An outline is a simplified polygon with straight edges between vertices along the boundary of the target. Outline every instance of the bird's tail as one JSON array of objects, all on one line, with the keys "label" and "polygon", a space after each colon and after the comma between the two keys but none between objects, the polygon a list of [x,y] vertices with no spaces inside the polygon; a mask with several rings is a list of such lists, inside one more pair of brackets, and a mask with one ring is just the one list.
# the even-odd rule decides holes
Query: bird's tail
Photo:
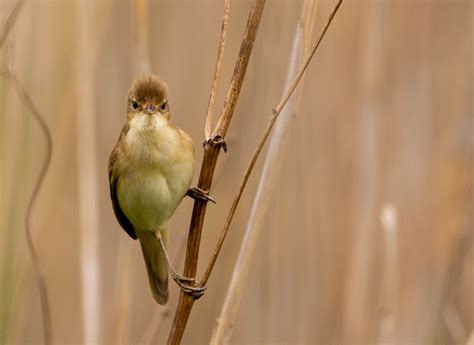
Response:
[{"label": "bird's tail", "polygon": [[[139,238],[148,273],[149,282],[153,296],[159,304],[166,304],[168,297],[168,269],[165,256],[161,248],[159,241],[153,232],[141,232],[137,234]],[[168,230],[166,227],[165,229],[159,230],[163,239],[164,244],[166,249],[168,236]]]}]

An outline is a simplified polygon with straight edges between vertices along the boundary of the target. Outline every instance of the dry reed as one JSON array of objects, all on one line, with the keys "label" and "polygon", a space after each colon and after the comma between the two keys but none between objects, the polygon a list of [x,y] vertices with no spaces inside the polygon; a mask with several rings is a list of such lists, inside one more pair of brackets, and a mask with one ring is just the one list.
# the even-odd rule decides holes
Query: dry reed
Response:
[{"label": "dry reed", "polygon": [[96,51],[89,46],[90,42],[94,40],[97,27],[94,21],[94,5],[89,2],[78,2],[77,7],[77,55],[76,66],[77,130],[77,165],[81,168],[81,172],[78,176],[78,183],[80,231],[81,273],[84,340],[87,344],[99,340],[102,319],[101,315],[102,311],[100,304],[101,297],[102,276],[99,261],[99,229],[98,198],[97,158],[96,111],[94,102],[97,92],[95,80]]},{"label": "dry reed", "polygon": [[[248,21],[230,85],[222,112],[218,122],[212,134],[211,140],[206,140],[204,147],[204,154],[201,171],[198,183],[198,187],[206,191],[210,190],[217,161],[221,148],[225,148],[225,138],[241,89],[260,21],[263,11],[265,0],[255,0],[251,8]],[[184,272],[184,276],[189,277],[195,277],[196,273],[200,242],[206,208],[206,202],[197,199],[194,204],[189,233]],[[171,331],[168,340],[168,344],[180,344],[194,301],[194,297],[183,292],[181,292]]]},{"label": "dry reed", "polygon": [[[234,73],[221,116],[213,132],[212,140],[205,142],[205,151],[201,173],[205,178],[201,181],[206,188],[201,188],[205,190],[209,189],[220,148],[227,132],[238,98],[259,24],[265,2],[256,0],[251,10],[247,27],[237,61]],[[310,52],[301,65],[293,80],[289,85],[287,91],[278,104],[269,120],[268,124],[259,141],[242,179],[237,193],[234,199],[218,242],[204,275],[198,286],[204,287],[209,278],[221,249],[241,197],[257,159],[280,113],[289,100],[298,85],[342,2],[339,0],[336,4],[311,48]],[[175,344],[180,342],[194,300],[192,296],[181,293],[174,324],[168,340],[168,344]],[[187,259],[189,258],[190,266],[185,266],[185,276],[195,276],[202,223],[204,216],[204,212],[197,214],[193,213],[191,224],[195,218],[201,224],[197,228],[197,237],[188,241]],[[208,157],[209,161],[206,161],[206,152],[210,152]],[[214,151],[206,151],[207,148],[212,148]],[[189,271],[186,275],[186,267],[189,267]]]},{"label": "dry reed", "polygon": [[[220,315],[217,319],[210,343],[214,345],[221,344],[228,344],[230,340],[243,293],[244,293],[256,245],[263,226],[263,221],[268,209],[272,190],[274,189],[288,143],[290,130],[294,117],[298,112],[300,96],[303,82],[301,82],[299,87],[282,110],[279,120],[276,124],[269,146],[260,180],[245,233],[227,292]],[[306,53],[310,47],[310,39],[312,35],[312,29],[316,14],[314,1],[306,0],[303,5],[301,18],[297,25],[290,57],[283,95],[287,92],[291,82],[295,77]]]},{"label": "dry reed", "polygon": [[[40,298],[43,326],[43,339],[45,345],[51,344],[52,340],[52,326],[50,306],[47,287],[42,268],[39,261],[36,249],[33,242],[31,230],[31,215],[37,199],[50,165],[52,153],[52,136],[44,117],[39,110],[26,90],[20,82],[12,65],[10,65],[2,74],[9,82],[22,102],[27,108],[39,126],[46,142],[46,150],[44,159],[32,193],[30,197],[24,219],[25,225],[25,234],[29,251],[31,256],[33,269],[37,284]],[[6,20],[0,36],[0,49],[2,48],[16,21],[23,4],[23,0],[18,0],[13,6],[11,11]]]}]

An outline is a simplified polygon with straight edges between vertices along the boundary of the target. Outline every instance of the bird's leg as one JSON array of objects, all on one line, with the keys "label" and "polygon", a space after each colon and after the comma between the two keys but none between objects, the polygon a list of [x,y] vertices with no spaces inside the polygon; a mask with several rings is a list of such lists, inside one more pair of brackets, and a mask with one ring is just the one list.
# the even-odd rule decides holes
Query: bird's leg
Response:
[{"label": "bird's leg", "polygon": [[209,196],[209,192],[203,190],[203,189],[196,187],[192,188],[189,188],[186,194],[188,196],[196,200],[197,199],[205,201],[210,201],[214,203],[216,203],[216,202],[213,198]]},{"label": "bird's leg", "polygon": [[158,230],[156,237],[160,244],[160,246],[164,254],[166,261],[168,269],[174,281],[175,281],[182,291],[191,295],[196,299],[200,298],[204,294],[206,287],[195,286],[196,282],[196,278],[185,277],[178,274],[174,269],[172,265],[160,233]]}]

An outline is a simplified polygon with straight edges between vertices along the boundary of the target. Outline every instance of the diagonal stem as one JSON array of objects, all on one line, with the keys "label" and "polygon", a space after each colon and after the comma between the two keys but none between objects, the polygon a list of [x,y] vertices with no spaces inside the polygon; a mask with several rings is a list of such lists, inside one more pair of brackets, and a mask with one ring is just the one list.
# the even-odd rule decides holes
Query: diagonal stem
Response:
[{"label": "diagonal stem", "polygon": [[296,76],[290,85],[286,93],[274,110],[265,130],[261,137],[256,149],[253,154],[250,162],[245,172],[238,190],[237,194],[234,199],[225,224],[213,254],[202,279],[198,286],[204,286],[207,282],[212,271],[223,244],[244,189],[247,183],[251,173],[265,143],[281,111],[286,104],[293,93],[312,59],[341,4],[343,0],[339,0],[332,11],[314,43],[309,54],[305,59]]}]

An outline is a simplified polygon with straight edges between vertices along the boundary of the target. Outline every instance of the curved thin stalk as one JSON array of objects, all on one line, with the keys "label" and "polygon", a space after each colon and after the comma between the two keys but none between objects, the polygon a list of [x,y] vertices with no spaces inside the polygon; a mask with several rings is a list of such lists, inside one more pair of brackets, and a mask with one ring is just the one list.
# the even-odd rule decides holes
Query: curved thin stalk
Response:
[{"label": "curved thin stalk", "polygon": [[324,36],[327,30],[342,2],[342,0],[338,0],[338,1],[328,18],[313,45],[309,54],[305,59],[296,76],[288,88],[286,93],[274,110],[265,129],[253,154],[250,162],[245,172],[240,185],[229,212],[226,222],[224,226],[212,257],[202,280],[199,285],[204,286],[207,282],[212,271],[228,231],[239,202],[254,166],[273,127],[280,113],[292,95],[312,59]]},{"label": "curved thin stalk", "polygon": [[39,175],[32,194],[29,201],[25,215],[25,234],[29,251],[31,255],[33,268],[37,283],[39,292],[43,322],[43,328],[44,342],[46,345],[51,344],[52,338],[51,314],[46,282],[38,258],[37,252],[33,242],[31,231],[31,215],[39,193],[50,164],[52,153],[52,137],[48,126],[44,118],[24,88],[20,83],[14,71],[10,70],[6,73],[6,77],[10,82],[21,101],[27,107],[38,124],[44,136],[46,143],[46,151],[44,160],[43,160]]},{"label": "curved thin stalk", "polygon": [[[25,235],[29,252],[31,256],[33,269],[38,287],[43,323],[43,333],[45,345],[51,344],[52,334],[50,305],[48,297],[46,282],[39,262],[38,257],[31,233],[31,215],[39,193],[50,164],[52,153],[52,137],[48,125],[29,95],[19,81],[13,69],[9,65],[9,69],[1,75],[8,80],[22,102],[28,109],[38,124],[45,138],[46,144],[46,153],[35,186],[28,203],[24,221],[25,223]],[[15,4],[6,20],[4,27],[0,36],[0,48],[3,46],[11,30],[15,23],[23,4],[23,0],[18,0]]]},{"label": "curved thin stalk", "polygon": [[218,55],[212,87],[209,101],[205,124],[205,139],[210,140],[212,120],[218,79],[219,79],[222,63],[224,55],[225,44],[228,22],[229,13],[230,9],[230,0],[225,0],[224,7],[224,13],[222,23],[220,41]]}]

